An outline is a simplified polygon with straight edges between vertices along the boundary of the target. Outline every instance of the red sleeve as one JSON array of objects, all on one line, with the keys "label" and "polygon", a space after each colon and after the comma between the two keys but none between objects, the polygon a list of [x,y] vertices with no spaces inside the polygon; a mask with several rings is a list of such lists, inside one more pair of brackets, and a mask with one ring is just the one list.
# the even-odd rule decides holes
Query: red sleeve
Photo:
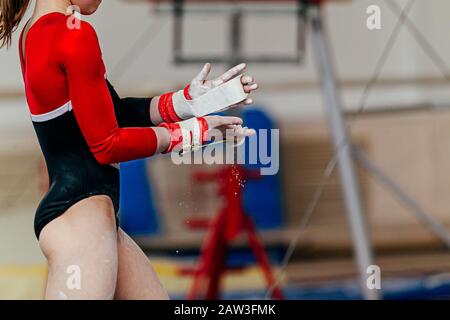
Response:
[{"label": "red sleeve", "polygon": [[82,133],[90,149],[99,163],[106,164],[123,162],[151,156],[155,153],[157,146],[157,136],[152,128],[119,128],[115,114],[112,99],[105,78],[105,69],[97,36],[93,27],[86,22],[82,22],[81,29],[67,30],[60,47],[61,66],[66,74],[73,110]]}]

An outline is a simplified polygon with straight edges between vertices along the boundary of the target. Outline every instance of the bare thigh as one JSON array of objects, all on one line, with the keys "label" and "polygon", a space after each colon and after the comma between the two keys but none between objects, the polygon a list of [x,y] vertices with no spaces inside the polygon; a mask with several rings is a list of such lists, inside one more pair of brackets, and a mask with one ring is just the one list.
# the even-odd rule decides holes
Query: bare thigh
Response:
[{"label": "bare thigh", "polygon": [[118,265],[117,244],[117,231],[115,223],[115,212],[110,198],[103,196],[95,196],[79,202],[62,215],[48,224],[41,232],[39,243],[42,250],[48,261],[49,271],[46,292],[46,299],[113,299],[116,286]]},{"label": "bare thigh", "polygon": [[139,247],[123,230],[119,229],[117,245],[118,247],[119,267],[115,299],[120,300],[159,300],[168,299],[167,293],[161,284],[147,257]]}]

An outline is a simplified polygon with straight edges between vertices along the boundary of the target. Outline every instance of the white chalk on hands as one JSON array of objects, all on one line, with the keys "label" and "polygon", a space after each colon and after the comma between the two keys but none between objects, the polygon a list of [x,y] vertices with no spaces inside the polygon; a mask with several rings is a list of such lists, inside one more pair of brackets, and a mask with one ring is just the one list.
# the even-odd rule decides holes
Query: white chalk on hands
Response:
[{"label": "white chalk on hands", "polygon": [[202,117],[210,114],[224,111],[235,105],[244,101],[248,98],[249,94],[245,92],[241,81],[242,75],[241,75],[219,86],[212,89],[206,93],[192,100],[187,100],[184,95],[183,91],[180,91],[174,94],[173,100],[175,111],[180,118],[187,119],[193,116],[198,117]]}]

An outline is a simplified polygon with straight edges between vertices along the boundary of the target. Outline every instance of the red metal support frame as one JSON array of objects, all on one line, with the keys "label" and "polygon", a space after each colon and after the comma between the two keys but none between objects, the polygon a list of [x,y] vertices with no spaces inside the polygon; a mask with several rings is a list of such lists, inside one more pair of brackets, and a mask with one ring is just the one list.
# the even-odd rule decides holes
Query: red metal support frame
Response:
[{"label": "red metal support frame", "polygon": [[224,274],[232,269],[228,267],[226,263],[227,253],[233,241],[242,233],[246,235],[249,245],[264,276],[268,287],[274,287],[272,298],[277,299],[283,299],[283,294],[281,289],[277,284],[271,268],[270,262],[251,219],[244,211],[242,199],[243,194],[244,180],[259,178],[259,173],[247,170],[240,166],[227,166],[222,169],[212,173],[200,172],[195,175],[195,180],[199,182],[209,182],[214,181],[219,183],[218,195],[224,198],[224,204],[219,213],[209,225],[209,232],[203,243],[201,254],[197,267],[193,272],[194,276],[193,284],[188,294],[188,299],[201,299],[214,300],[220,298],[221,285]]}]

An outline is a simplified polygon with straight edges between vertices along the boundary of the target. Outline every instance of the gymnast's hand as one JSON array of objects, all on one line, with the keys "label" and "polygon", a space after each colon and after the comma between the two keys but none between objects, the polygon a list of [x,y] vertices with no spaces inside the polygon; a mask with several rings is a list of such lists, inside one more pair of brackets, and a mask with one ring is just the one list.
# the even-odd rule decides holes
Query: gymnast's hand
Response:
[{"label": "gymnast's hand", "polygon": [[223,140],[241,139],[247,137],[255,135],[256,131],[253,129],[249,129],[245,127],[242,127],[243,123],[242,119],[238,117],[226,116],[215,116],[208,116],[204,117],[208,125],[208,140],[212,140],[216,141]]},{"label": "gymnast's hand", "polygon": [[[150,115],[151,119],[154,124],[165,123],[174,123],[223,111],[228,109],[252,104],[253,100],[247,97],[249,94],[258,89],[259,85],[255,81],[253,77],[247,75],[241,76],[246,68],[246,64],[241,64],[231,69],[216,79],[208,80],[211,70],[211,64],[207,63],[199,73],[184,90],[166,93],[151,100]],[[224,84],[225,90],[218,93],[213,90]],[[238,87],[242,84],[242,90]],[[197,99],[201,97],[206,99]],[[210,97],[207,96],[211,93]]]},{"label": "gymnast's hand", "polygon": [[220,143],[227,142],[233,142],[238,145],[245,137],[252,136],[256,134],[255,130],[242,127],[243,122],[241,118],[224,116],[205,116],[207,117],[194,118],[176,123],[163,123],[159,126],[166,129],[162,133],[158,127],[160,152],[167,153],[173,152],[182,153],[193,151],[210,142]]},{"label": "gymnast's hand", "polygon": [[[236,77],[244,72],[247,66],[245,63],[240,64],[232,68],[219,77],[212,80],[208,80],[212,67],[210,63],[206,63],[200,73],[191,81],[190,86],[189,92],[190,96],[194,99],[200,96],[206,94],[210,90],[223,84]],[[259,85],[257,84],[252,76],[245,75],[241,78],[241,82],[243,86],[245,92],[249,94],[258,89]],[[249,98],[243,102],[231,107],[238,107],[252,104],[253,100]]]}]

